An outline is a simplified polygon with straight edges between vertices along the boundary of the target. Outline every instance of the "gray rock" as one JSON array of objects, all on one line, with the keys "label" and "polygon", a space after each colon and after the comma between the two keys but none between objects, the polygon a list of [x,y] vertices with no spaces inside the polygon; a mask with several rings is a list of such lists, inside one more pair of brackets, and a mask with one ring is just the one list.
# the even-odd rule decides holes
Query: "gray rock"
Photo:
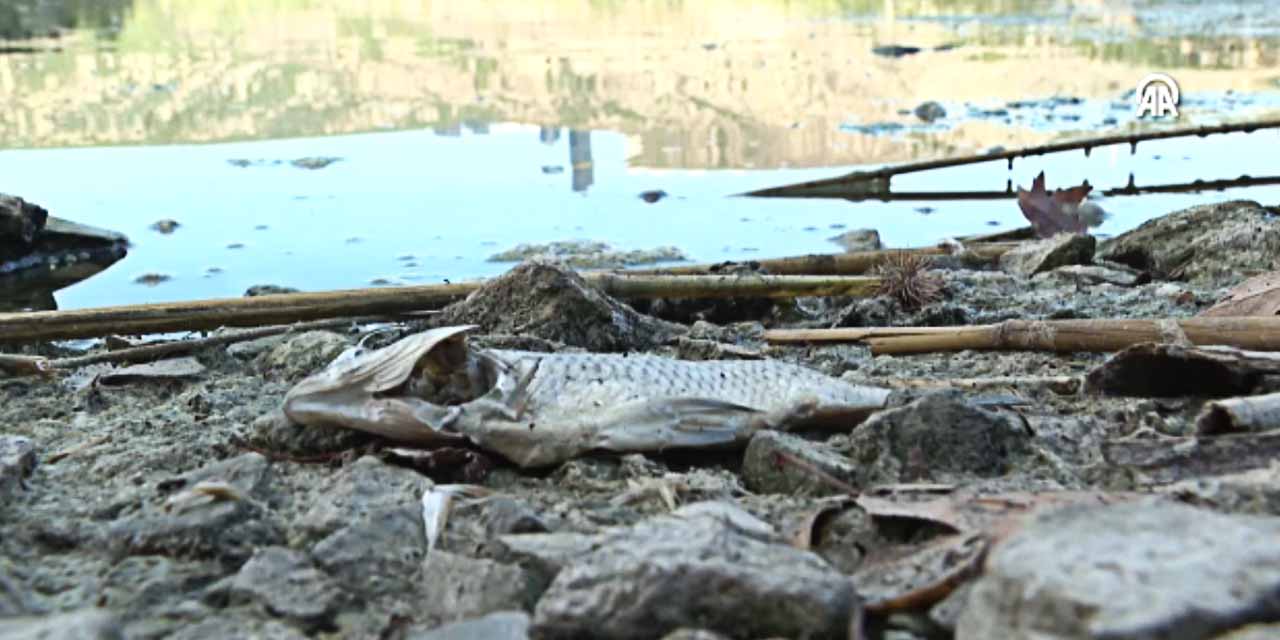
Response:
[{"label": "gray rock", "polygon": [[34,444],[29,438],[13,435],[0,435],[0,501],[7,500],[8,496],[24,488],[25,479],[31,474],[36,465],[36,448]]},{"label": "gray rock", "polygon": [[536,632],[552,637],[650,638],[682,628],[702,628],[736,637],[805,637],[844,634],[859,605],[851,580],[828,565],[816,555],[793,548],[769,533],[768,526],[730,504],[686,509],[650,519],[614,535],[594,551],[562,569],[535,608]]},{"label": "gray rock", "polygon": [[289,339],[289,335],[273,335],[251,340],[233,343],[227,346],[225,350],[227,354],[239,360],[246,361],[252,360],[275,348]]},{"label": "gray rock", "polygon": [[773,431],[759,431],[752,437],[745,452],[742,473],[744,482],[749,489],[759,493],[807,494],[820,496],[843,493],[840,488],[824,481],[810,470],[780,459],[780,455],[796,459],[837,479],[850,484],[857,482],[858,476],[857,470],[848,458],[824,444],[810,441],[795,435]]},{"label": "gray rock", "polygon": [[410,628],[405,636],[405,640],[472,640],[476,639],[497,640],[527,640],[531,621],[528,614],[522,611],[504,611],[490,614],[480,618],[454,623],[431,629]]},{"label": "gray rock", "polygon": [[272,349],[257,359],[257,365],[260,371],[278,378],[290,381],[296,381],[326,366],[352,344],[346,337],[327,331],[310,331],[298,335]]},{"label": "gray rock", "polygon": [[373,441],[373,436],[356,430],[320,425],[305,426],[294,423],[279,408],[256,418],[251,424],[248,436],[250,443],[263,449],[285,453],[297,456],[312,456],[351,450],[369,443]]},{"label": "gray rock", "polygon": [[531,610],[541,592],[533,578],[518,566],[499,563],[492,560],[471,558],[436,549],[422,562],[420,612],[448,622],[453,622],[510,609]]},{"label": "gray rock", "polygon": [[662,637],[662,640],[729,640],[726,636],[710,631],[703,629],[678,629]]},{"label": "gray rock", "polygon": [[[124,554],[152,554],[217,557],[229,561],[242,561],[248,558],[255,547],[279,543],[284,535],[268,512],[263,500],[269,484],[269,462],[258,453],[250,453],[203,467],[181,477],[163,482],[160,487],[170,489],[171,494],[158,496],[145,504],[138,512],[122,516],[108,527],[108,540],[114,551]],[[179,507],[167,501],[200,483],[205,481],[225,483],[237,497],[233,499],[191,492]]]},{"label": "gray rock", "polygon": [[0,194],[0,241],[8,241],[23,245],[30,245],[40,231],[44,229],[48,219],[48,212],[40,206],[30,203],[19,197],[6,194]]},{"label": "gray rock", "polygon": [[858,229],[845,232],[827,239],[842,247],[846,252],[867,251],[878,250],[882,248],[881,240],[877,230],[873,229]]},{"label": "gray rock", "polygon": [[0,618],[20,615],[24,613],[38,611],[35,599],[29,590],[14,574],[13,568],[6,559],[0,557]]},{"label": "gray rock", "polygon": [[1280,468],[1272,466],[1231,474],[1198,478],[1179,482],[1160,488],[1161,492],[1167,493],[1185,502],[1212,508],[1217,511],[1233,513],[1280,516]]},{"label": "gray rock", "polygon": [[311,170],[315,170],[322,169],[334,163],[342,160],[343,158],[324,156],[318,157],[306,157],[295,159],[290,162],[294,167]]},{"label": "gray rock", "polygon": [[1274,543],[1280,533],[1280,518],[1224,515],[1183,505],[1154,502],[1142,502],[1099,507],[1070,507],[1045,514],[992,550],[984,574],[974,586],[957,629],[957,640],[994,638],[1050,640],[1059,639],[1144,638],[1172,640],[1201,640],[1249,623],[1280,619],[1280,546]]},{"label": "gray rock", "polygon": [[519,564],[534,580],[537,589],[545,589],[564,566],[594,550],[603,540],[602,536],[567,532],[504,535],[497,538],[494,545],[494,556],[501,562]]},{"label": "gray rock", "polygon": [[75,611],[46,616],[11,618],[0,620],[0,640],[122,640],[124,636],[119,622],[110,612],[94,609],[83,609]]},{"label": "gray rock", "polygon": [[1257,624],[1247,626],[1222,635],[1216,636],[1213,640],[1274,640],[1280,637],[1280,624]]},{"label": "gray rock", "polygon": [[330,578],[316,568],[305,554],[283,547],[267,547],[256,551],[251,559],[243,565],[232,581],[230,592],[232,604],[259,604],[271,615],[284,618],[309,628],[323,629],[331,626],[333,617],[342,601],[342,592]]},{"label": "gray rock", "polygon": [[1024,242],[1002,255],[999,260],[1001,269],[1009,273],[1026,277],[1068,265],[1086,265],[1092,261],[1097,241],[1092,235],[1061,233],[1052,237],[1032,242]]},{"label": "gray rock", "polygon": [[942,391],[929,394],[902,407],[876,413],[851,433],[848,456],[859,470],[862,484],[920,481],[947,481],[977,477],[982,479],[1008,474],[1017,462],[1031,454],[1031,436],[1019,421],[1011,416],[971,406],[959,391]]},{"label": "gray rock", "polygon": [[417,586],[419,566],[426,553],[426,542],[420,513],[412,513],[401,510],[383,510],[371,514],[337,531],[315,545],[311,553],[316,562],[345,585],[347,589],[369,598],[395,593],[409,593]]},{"label": "gray rock", "polygon": [[1112,268],[1096,265],[1072,264],[1037,274],[1036,278],[1052,278],[1072,283],[1087,284],[1109,284],[1122,287],[1129,287],[1144,283],[1142,274],[1133,270]]},{"label": "gray rock", "polygon": [[927,101],[917,106],[913,111],[914,115],[922,121],[931,123],[935,121],[946,117],[947,112],[937,101]]},{"label": "gray rock", "polygon": [[270,284],[261,284],[257,285],[253,285],[245,290],[244,297],[254,297],[285,294],[298,293],[299,289],[292,287]]},{"label": "gray rock", "polygon": [[599,269],[646,265],[664,262],[688,260],[687,256],[677,248],[672,246],[659,247],[651,250],[618,250],[603,242],[581,241],[556,241],[548,244],[521,244],[514,248],[489,256],[487,262],[518,262],[533,259],[549,259],[564,263],[571,267]]},{"label": "gray rock", "polygon": [[1157,279],[1176,279],[1200,286],[1233,286],[1243,279],[1243,274],[1269,271],[1275,268],[1275,257],[1280,251],[1280,228],[1273,214],[1255,202],[1236,200],[1184,209],[1149,221],[1137,228],[1102,243],[1097,257],[1118,262],[1151,274]]},{"label": "gray rock", "polygon": [[[390,465],[372,456],[364,456],[344,468],[321,489],[313,505],[296,523],[303,534],[313,541],[329,535],[346,526],[386,512],[399,512],[410,518],[421,519],[420,504],[422,493],[433,486],[431,481],[410,470]],[[419,526],[419,540],[423,536]]]},{"label": "gray rock", "polygon": [[225,639],[282,640],[305,640],[306,636],[300,631],[284,623],[273,620],[262,621],[249,617],[227,615],[225,614],[212,617],[195,624],[184,627],[168,637],[167,640],[207,640],[217,638]]}]

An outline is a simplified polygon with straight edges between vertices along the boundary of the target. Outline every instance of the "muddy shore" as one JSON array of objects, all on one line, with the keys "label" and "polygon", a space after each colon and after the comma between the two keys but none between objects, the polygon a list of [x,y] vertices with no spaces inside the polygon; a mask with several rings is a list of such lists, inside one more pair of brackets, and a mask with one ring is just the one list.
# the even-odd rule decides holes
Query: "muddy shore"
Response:
[{"label": "muddy shore", "polygon": [[[288,389],[357,342],[379,347],[425,326],[388,326],[272,337],[196,353],[202,372],[104,381],[111,367],[99,364],[58,378],[0,378],[0,638],[651,638],[1253,638],[1280,637],[1280,478],[1274,465],[1204,457],[1181,463],[1136,455],[1144,447],[1190,448],[1207,395],[1119,396],[1084,389],[1081,378],[1107,362],[1110,353],[967,352],[875,357],[862,345],[770,346],[761,339],[765,328],[980,325],[1012,319],[1181,318],[1201,313],[1246,277],[1275,269],[1280,230],[1272,209],[1236,200],[1172,213],[1086,251],[1063,251],[981,268],[939,260],[942,298],[910,311],[895,299],[801,299],[791,303],[662,303],[634,309],[592,291],[571,273],[546,262],[527,263],[431,320],[436,325],[479,323],[474,345],[540,351],[646,352],[683,359],[775,358],[854,383],[894,389],[889,406],[860,425],[825,434],[758,432],[745,449],[586,456],[544,469],[522,470],[480,450],[425,460],[373,435],[292,425],[279,411]],[[1037,514],[980,544],[943,525],[974,506],[1017,503]],[[423,493],[452,482],[484,486],[489,497],[458,502],[441,537],[429,554],[421,503]],[[950,499],[949,516],[922,517],[920,503]],[[39,343],[10,351],[65,356],[66,345]],[[217,481],[218,496],[191,490]]]}]

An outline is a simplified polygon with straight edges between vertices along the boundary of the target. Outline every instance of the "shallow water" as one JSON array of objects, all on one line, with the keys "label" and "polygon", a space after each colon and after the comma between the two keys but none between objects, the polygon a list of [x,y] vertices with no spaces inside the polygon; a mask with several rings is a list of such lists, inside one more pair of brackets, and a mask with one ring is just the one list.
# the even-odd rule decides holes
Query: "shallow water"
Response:
[{"label": "shallow water", "polygon": [[[1276,65],[1279,21],[1258,3],[937,2],[467,3],[246,0],[116,0],[60,38],[27,41],[35,52],[0,55],[0,145],[0,189],[40,203],[58,216],[125,232],[135,244],[127,258],[106,272],[56,294],[60,308],[236,295],[252,284],[277,284],[310,290],[459,279],[496,274],[509,266],[484,259],[522,242],[589,238],[636,250],[674,244],[700,262],[836,250],[826,239],[845,228],[876,227],[888,246],[927,244],[947,236],[1010,228],[1024,223],[1013,201],[855,203],[730,197],[743,191],[832,176],[860,167],[1023,146],[1158,125],[1134,122],[1130,89],[1153,70],[1173,74],[1185,91],[1180,125],[1265,118],[1280,113]],[[1272,174],[1277,131],[1150,143],[1037,158],[901,176],[896,190],[1003,189],[1045,171],[1051,188],[1088,180],[1099,189],[1125,185],[1131,172],[1139,185]],[[1111,235],[1179,207],[1236,196],[1276,203],[1277,186],[1198,194],[1145,195],[1100,201],[1112,215],[1096,232]],[[908,112],[926,99],[941,102],[948,116],[926,124]],[[922,52],[894,59],[871,52],[884,45],[918,46]],[[321,169],[295,168],[291,159],[329,156],[341,159]],[[161,218],[182,225],[166,236],[148,227]],[[660,188],[672,196],[650,205],[636,196]],[[146,273],[170,276],[156,286],[133,284]]]}]

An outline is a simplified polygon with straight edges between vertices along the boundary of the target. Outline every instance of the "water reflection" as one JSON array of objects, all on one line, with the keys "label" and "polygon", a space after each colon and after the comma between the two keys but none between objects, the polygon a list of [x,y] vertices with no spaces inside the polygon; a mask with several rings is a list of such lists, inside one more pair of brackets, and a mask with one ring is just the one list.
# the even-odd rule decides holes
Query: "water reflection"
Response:
[{"label": "water reflection", "polygon": [[28,39],[55,36],[67,29],[84,29],[94,31],[104,37],[110,37],[121,25],[129,14],[134,0],[5,0],[0,6],[0,39]]},{"label": "water reflection", "polygon": [[[1128,108],[1094,120],[970,116],[970,107],[989,114],[1011,101],[1069,96],[1116,102],[1144,74],[1155,69],[1172,72],[1189,94],[1250,96],[1276,90],[1277,18],[1266,2],[1097,2],[1092,0],[952,1],[905,0],[638,2],[559,0],[531,5],[515,0],[447,4],[422,0],[260,0],[109,0],[20,1],[60,10],[59,24],[87,29],[61,41],[61,51],[0,56],[0,145],[14,147],[195,142],[312,136],[375,130],[427,128],[446,136],[504,121],[623,133],[636,142],[632,166],[683,168],[779,168],[881,163],[1039,143],[1071,131],[1127,126]],[[865,134],[841,125],[919,124],[909,112],[925,100],[943,101],[950,115],[931,128],[908,128],[894,135]],[[897,58],[875,55],[874,47],[912,45],[922,52]],[[1221,100],[1190,108],[1189,117],[1218,116]],[[1274,104],[1230,106],[1271,112]]]},{"label": "water reflection", "polygon": [[572,169],[572,191],[577,192],[585,191],[594,183],[594,170],[591,153],[590,138],[590,131],[570,130],[569,135],[569,149],[570,165]]}]

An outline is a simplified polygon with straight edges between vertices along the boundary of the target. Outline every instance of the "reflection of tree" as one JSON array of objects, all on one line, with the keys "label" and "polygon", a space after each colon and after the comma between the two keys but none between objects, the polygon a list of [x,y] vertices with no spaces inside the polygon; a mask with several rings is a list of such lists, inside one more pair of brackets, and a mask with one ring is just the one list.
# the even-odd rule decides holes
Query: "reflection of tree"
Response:
[{"label": "reflection of tree", "polygon": [[569,141],[570,161],[572,169],[572,189],[576,192],[584,191],[593,184],[593,169],[589,131],[570,130]]},{"label": "reflection of tree", "polygon": [[0,39],[22,39],[51,35],[62,29],[85,28],[110,34],[118,29],[132,9],[134,0],[3,0],[0,4]]}]

